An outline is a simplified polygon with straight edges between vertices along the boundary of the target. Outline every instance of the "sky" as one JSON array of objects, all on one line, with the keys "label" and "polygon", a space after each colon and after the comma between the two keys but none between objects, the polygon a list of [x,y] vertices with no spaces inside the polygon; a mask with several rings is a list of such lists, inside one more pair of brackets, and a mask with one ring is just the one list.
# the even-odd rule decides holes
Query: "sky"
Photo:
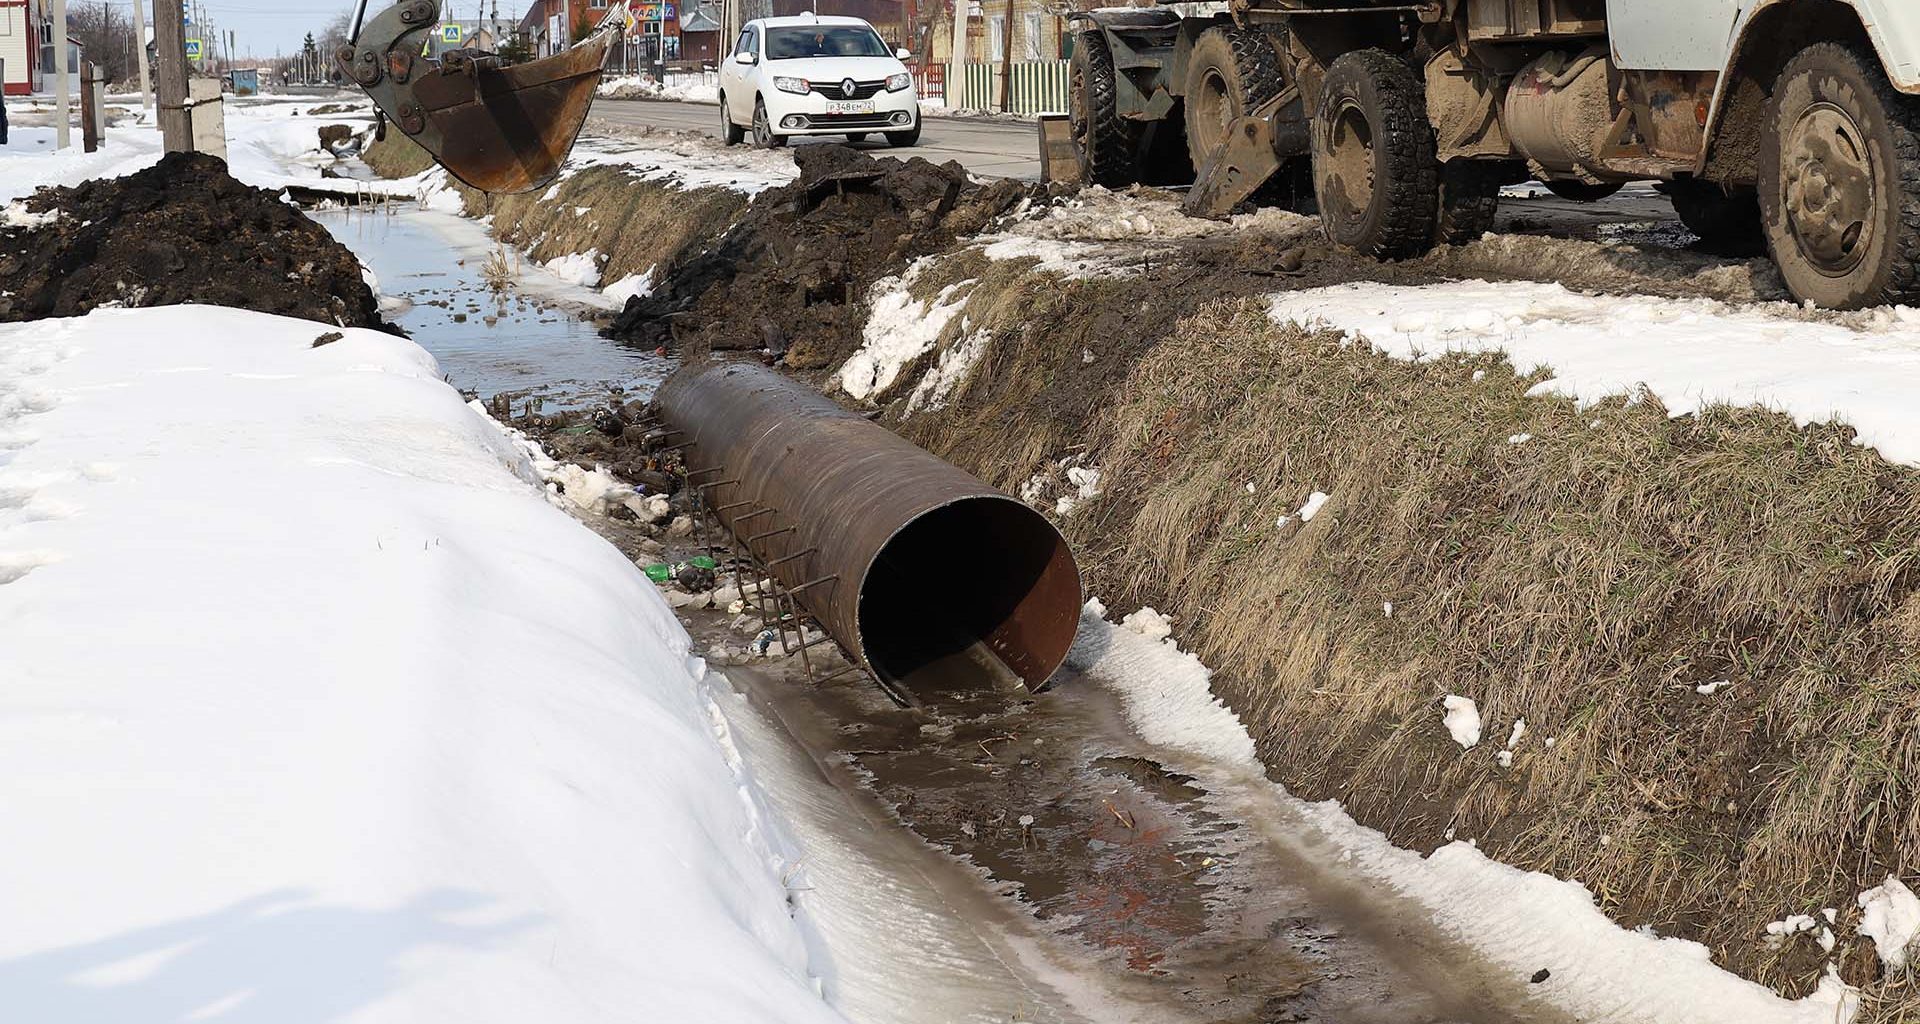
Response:
[{"label": "sky", "polygon": [[[221,32],[230,30],[236,33],[237,48],[243,55],[261,58],[296,52],[308,31],[316,33],[339,13],[352,11],[354,0],[189,0],[197,3]],[[442,0],[443,16],[469,18],[477,17],[482,3],[487,5],[490,18],[494,0]],[[501,20],[525,11],[529,0],[497,0]],[[368,0],[368,19],[389,6],[394,0]],[[100,0],[68,0],[70,6],[95,3]],[[118,0],[117,6],[127,7],[126,0]]]}]

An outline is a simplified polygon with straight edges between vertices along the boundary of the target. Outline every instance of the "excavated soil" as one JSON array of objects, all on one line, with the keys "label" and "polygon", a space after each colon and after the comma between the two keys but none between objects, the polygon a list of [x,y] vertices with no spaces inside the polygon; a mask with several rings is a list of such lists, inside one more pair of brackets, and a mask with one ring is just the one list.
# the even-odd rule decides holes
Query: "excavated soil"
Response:
[{"label": "excavated soil", "polygon": [[125,177],[90,180],[73,187],[45,188],[23,201],[29,214],[58,214],[52,220],[30,227],[0,228],[0,322],[80,315],[105,305],[141,307],[196,303],[234,307],[301,318],[339,326],[395,330],[381,319],[376,298],[364,281],[358,259],[323,228],[272,192],[247,186],[230,176],[222,160],[199,154],[169,154],[155,166]]},{"label": "excavated soil", "polygon": [[1041,187],[1009,180],[975,185],[957,163],[935,165],[922,159],[879,160],[842,146],[807,146],[793,151],[801,175],[793,184],[761,195],[718,243],[674,266],[651,294],[634,298],[607,330],[608,336],[645,347],[675,345],[695,351],[766,349],[794,369],[820,368],[840,361],[857,346],[865,312],[859,306],[869,284],[917,256],[943,251],[958,237],[974,233],[1025,198],[1044,193]]}]

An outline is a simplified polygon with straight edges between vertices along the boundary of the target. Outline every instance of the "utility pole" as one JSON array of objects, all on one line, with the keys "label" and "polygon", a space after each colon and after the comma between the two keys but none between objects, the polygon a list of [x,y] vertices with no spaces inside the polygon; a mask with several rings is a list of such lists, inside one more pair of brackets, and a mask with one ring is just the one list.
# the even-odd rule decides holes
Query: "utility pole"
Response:
[{"label": "utility pole", "polygon": [[153,109],[153,98],[150,82],[150,71],[147,53],[146,41],[145,10],[146,0],[134,0],[132,5],[135,34],[135,45],[143,109]]},{"label": "utility pole", "polygon": [[56,101],[56,150],[70,147],[70,94],[66,0],[53,0],[52,5],[54,60],[54,70],[57,80],[55,93]]},{"label": "utility pole", "polygon": [[971,0],[953,0],[954,10],[954,21],[950,50],[951,66],[943,90],[943,102],[950,109],[958,109],[965,101],[965,83],[968,33],[967,28]]},{"label": "utility pole", "polygon": [[181,0],[156,0],[157,117],[167,152],[190,152],[193,148],[188,95],[188,73],[186,59],[184,13]]}]

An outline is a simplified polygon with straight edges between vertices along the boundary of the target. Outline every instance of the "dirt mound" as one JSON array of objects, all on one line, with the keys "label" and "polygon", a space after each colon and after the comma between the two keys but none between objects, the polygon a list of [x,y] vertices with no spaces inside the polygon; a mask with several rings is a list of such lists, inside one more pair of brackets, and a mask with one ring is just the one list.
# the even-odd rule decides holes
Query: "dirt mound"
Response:
[{"label": "dirt mound", "polygon": [[653,293],[632,299],[606,334],[647,348],[677,343],[698,351],[765,348],[794,368],[816,368],[837,363],[857,347],[864,314],[861,305],[870,285],[913,258],[949,248],[957,237],[972,234],[1040,187],[1008,180],[976,185],[956,162],[937,166],[922,159],[876,159],[844,146],[805,146],[793,151],[800,178],[787,187],[762,193],[717,244],[673,266]]},{"label": "dirt mound", "polygon": [[107,304],[135,307],[204,303],[292,316],[345,327],[387,329],[355,256],[318,225],[274,193],[244,185],[229,175],[223,162],[201,154],[170,154],[155,166],[123,178],[91,180],[74,187],[43,189],[25,201],[23,226],[0,229],[0,321],[80,315]]}]

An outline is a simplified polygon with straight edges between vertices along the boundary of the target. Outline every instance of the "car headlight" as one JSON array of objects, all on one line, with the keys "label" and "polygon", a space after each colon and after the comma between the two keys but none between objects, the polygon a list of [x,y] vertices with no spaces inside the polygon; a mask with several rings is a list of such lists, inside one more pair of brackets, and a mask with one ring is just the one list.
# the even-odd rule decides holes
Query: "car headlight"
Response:
[{"label": "car headlight", "polygon": [[910,88],[913,83],[911,74],[905,72],[889,76],[886,80],[886,89],[891,92],[901,91]]},{"label": "car headlight", "polygon": [[806,79],[794,77],[774,77],[773,82],[776,89],[784,92],[803,95],[810,92],[810,85]]}]

